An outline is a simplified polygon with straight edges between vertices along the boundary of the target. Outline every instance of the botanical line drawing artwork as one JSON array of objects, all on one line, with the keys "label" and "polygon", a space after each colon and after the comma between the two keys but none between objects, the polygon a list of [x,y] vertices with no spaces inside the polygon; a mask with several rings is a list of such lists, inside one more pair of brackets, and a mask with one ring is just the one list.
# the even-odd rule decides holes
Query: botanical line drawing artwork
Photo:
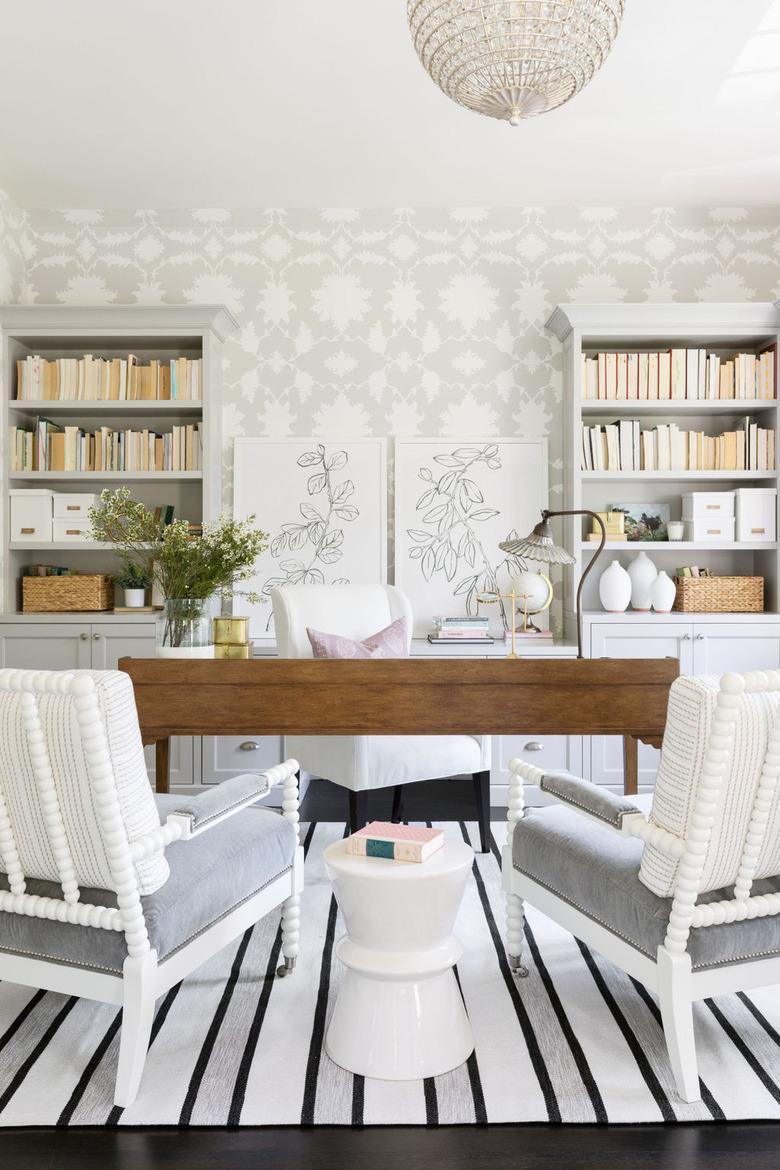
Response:
[{"label": "botanical line drawing artwork", "polygon": [[[340,478],[338,474],[346,469],[349,459],[347,451],[339,450],[329,454],[324,445],[319,442],[314,449],[304,452],[297,460],[297,466],[308,470],[306,490],[310,498],[321,497],[316,503],[304,502],[299,504],[300,519],[282,524],[270,543],[270,555],[278,561],[279,574],[267,578],[262,585],[261,596],[269,603],[271,589],[292,584],[326,584],[326,566],[334,564],[343,558],[344,525],[354,521],[360,516],[359,507],[349,502],[356,489],[351,478]],[[335,577],[329,584],[349,584],[349,577]],[[301,553],[299,557],[281,557],[287,553]],[[270,615],[266,628],[270,628]]]},{"label": "botanical line drawing artwork", "polygon": [[[499,509],[490,506],[482,490],[473,477],[473,469],[481,467],[489,471],[499,471],[502,465],[497,444],[487,444],[482,447],[463,446],[432,457],[437,467],[422,466],[417,476],[427,486],[414,505],[425,528],[408,528],[406,532],[412,544],[408,552],[409,559],[418,561],[423,578],[428,582],[438,573],[453,583],[465,567],[467,573],[453,585],[453,596],[464,597],[467,614],[477,611],[477,598],[480,593],[500,594],[499,575],[502,571],[523,571],[526,567],[522,559],[510,554],[496,561],[489,556],[479,532],[479,526],[500,514]],[[505,626],[508,621],[502,600],[500,607]],[[507,539],[513,538],[517,533],[509,532]]]}]

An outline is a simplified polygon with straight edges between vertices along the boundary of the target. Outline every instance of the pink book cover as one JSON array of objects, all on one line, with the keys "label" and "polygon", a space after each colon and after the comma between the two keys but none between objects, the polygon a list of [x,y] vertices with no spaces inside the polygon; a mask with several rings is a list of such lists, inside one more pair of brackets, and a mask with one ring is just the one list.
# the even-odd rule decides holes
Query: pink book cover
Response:
[{"label": "pink book cover", "polygon": [[380,822],[371,822],[351,836],[424,845],[442,836],[443,830],[411,826],[396,823]]}]

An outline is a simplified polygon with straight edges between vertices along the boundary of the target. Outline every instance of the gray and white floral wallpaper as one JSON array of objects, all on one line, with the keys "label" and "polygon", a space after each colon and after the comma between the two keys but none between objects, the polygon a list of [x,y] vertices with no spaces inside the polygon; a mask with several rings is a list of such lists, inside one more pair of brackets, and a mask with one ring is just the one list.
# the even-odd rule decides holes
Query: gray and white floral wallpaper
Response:
[{"label": "gray and white floral wallpaper", "polygon": [[[561,462],[561,368],[559,344],[543,330],[548,312],[559,301],[766,300],[780,298],[780,208],[725,207],[705,209],[586,207],[184,210],[168,211],[34,210],[21,214],[6,200],[0,208],[0,286],[4,296],[30,303],[128,303],[225,302],[238,317],[242,329],[225,347],[224,437],[227,449],[235,435],[410,435],[435,436],[548,435],[550,447],[552,499],[559,493]],[[230,499],[230,460],[226,461],[225,496]]]}]

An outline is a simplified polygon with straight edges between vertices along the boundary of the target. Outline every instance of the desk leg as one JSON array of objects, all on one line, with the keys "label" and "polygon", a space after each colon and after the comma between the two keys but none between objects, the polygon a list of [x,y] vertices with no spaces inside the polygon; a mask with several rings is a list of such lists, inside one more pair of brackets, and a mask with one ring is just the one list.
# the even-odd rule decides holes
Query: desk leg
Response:
[{"label": "desk leg", "polygon": [[624,795],[636,795],[638,791],[638,738],[631,735],[624,735],[623,740],[624,774]]},{"label": "desk leg", "polygon": [[157,793],[166,794],[169,792],[169,759],[170,739],[166,737],[156,741],[155,746],[155,787]]}]

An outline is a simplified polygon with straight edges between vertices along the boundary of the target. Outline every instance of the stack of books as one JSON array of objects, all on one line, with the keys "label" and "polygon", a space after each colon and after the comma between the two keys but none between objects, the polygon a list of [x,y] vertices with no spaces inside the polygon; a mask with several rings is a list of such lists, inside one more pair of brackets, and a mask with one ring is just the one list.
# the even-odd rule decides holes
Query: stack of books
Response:
[{"label": "stack of books", "polygon": [[357,856],[380,858],[389,860],[416,863],[423,863],[444,845],[444,835],[442,830],[383,822],[371,822],[346,839],[347,852]]},{"label": "stack of books", "polygon": [[19,473],[33,471],[128,472],[201,471],[201,448],[200,431],[197,425],[175,425],[170,432],[160,433],[149,430],[117,430],[104,426],[93,432],[88,432],[76,426],[63,426],[44,418],[38,418],[33,429],[15,427],[11,429],[11,471]]},{"label": "stack of books", "polygon": [[493,640],[489,632],[489,619],[485,617],[474,617],[467,616],[463,617],[441,619],[435,632],[428,635],[428,639],[431,644],[492,644]]},{"label": "stack of books", "polygon": [[86,401],[148,401],[165,400],[198,401],[202,398],[202,360],[182,357],[165,360],[154,359],[143,365],[135,355],[129,353],[126,358],[100,358],[87,353],[81,358],[60,358],[48,361],[35,354],[17,361],[17,400]]},{"label": "stack of books", "polygon": [[584,354],[582,370],[582,398],[588,400],[768,400],[777,398],[777,346],[773,344],[759,353],[738,353],[726,358],[699,348],[677,348],[652,353],[621,353],[603,352],[592,355]]},{"label": "stack of books", "polygon": [[737,429],[712,436],[702,431],[682,430],[675,424],[666,424],[642,431],[638,419],[622,419],[603,426],[582,424],[582,471],[774,471],[776,463],[776,434],[774,429],[760,427],[747,415]]}]

